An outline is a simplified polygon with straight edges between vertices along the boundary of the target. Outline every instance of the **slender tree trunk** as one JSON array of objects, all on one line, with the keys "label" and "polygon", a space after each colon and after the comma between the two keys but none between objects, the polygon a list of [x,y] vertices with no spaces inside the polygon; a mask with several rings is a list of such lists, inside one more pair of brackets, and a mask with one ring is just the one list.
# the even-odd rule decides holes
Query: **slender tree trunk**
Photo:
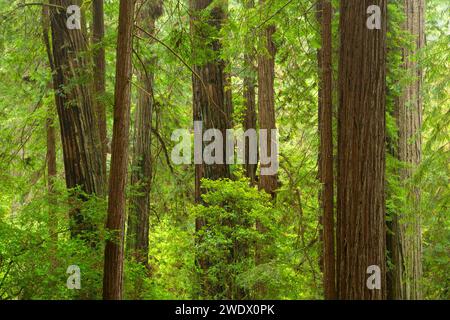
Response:
[{"label": "slender tree trunk", "polygon": [[[246,53],[244,57],[244,64],[247,70],[243,80],[244,88],[244,105],[245,109],[243,125],[244,132],[250,129],[256,130],[257,126],[256,99],[256,74],[257,70],[255,67],[255,58],[252,52],[250,53]],[[250,152],[249,144],[246,144],[245,149],[245,162],[244,167],[246,176],[249,178],[252,185],[256,185],[256,178],[257,164],[249,164]],[[254,0],[246,0],[245,3],[246,8],[254,8]]]},{"label": "slender tree trunk", "polygon": [[[244,77],[244,96],[245,110],[243,127],[245,131],[252,129],[256,130],[257,126],[256,101],[256,92],[255,77],[249,76]],[[250,164],[250,148],[249,143],[246,143],[245,148],[245,162],[244,167],[246,176],[250,179],[250,183],[255,186],[256,182],[256,178],[257,164]],[[253,68],[253,59],[248,55],[246,55],[246,64],[249,68]]]},{"label": "slender tree trunk", "polygon": [[319,166],[319,178],[322,185],[321,198],[322,215],[323,263],[323,274],[324,294],[326,299],[336,299],[335,271],[334,226],[334,189],[333,162],[333,134],[332,111],[332,40],[331,36],[332,6],[330,0],[322,0],[318,2],[318,15],[321,31],[322,46],[319,52],[319,76],[320,80],[319,101],[319,133],[320,137]]},{"label": "slender tree trunk", "polygon": [[[209,129],[219,129],[225,138],[226,130],[231,118],[230,105],[226,100],[225,86],[224,63],[219,57],[221,46],[220,40],[211,41],[211,32],[216,33],[221,29],[225,14],[225,4],[219,4],[212,9],[207,21],[202,21],[201,16],[206,8],[212,4],[213,0],[190,0],[191,18],[191,34],[194,42],[193,49],[194,60],[198,59],[194,68],[195,73],[192,77],[193,97],[193,120],[202,122],[203,132]],[[224,153],[223,164],[195,164],[195,201],[200,204],[202,191],[200,182],[202,178],[214,179],[226,178],[230,176],[229,167],[225,162],[225,152]],[[207,280],[207,275],[201,279],[201,297],[213,297],[224,290],[214,286]],[[197,263],[202,270],[206,274],[210,264],[206,259],[198,258]],[[204,219],[196,218],[196,232],[200,231],[206,224]],[[225,150],[226,143],[224,138],[223,151]],[[203,151],[206,144],[202,144]],[[199,237],[196,241],[203,241]],[[205,56],[213,58],[200,58]]]},{"label": "slender tree trunk", "polygon": [[[136,194],[132,196],[130,200],[131,204],[128,220],[128,239],[127,244],[136,261],[149,268],[148,261],[149,237],[149,224],[150,196],[152,172],[151,153],[151,137],[152,117],[154,100],[153,99],[153,75],[156,62],[156,57],[145,57],[141,55],[140,60],[142,64],[138,66],[136,72],[138,80],[144,90],[138,90],[138,99],[135,114],[135,129],[131,183],[135,188]],[[147,28],[149,33],[153,34],[155,30],[155,21],[162,13],[162,3],[159,1],[147,1],[142,6],[138,15],[138,25]],[[151,42],[150,38],[140,31],[140,37],[147,39]],[[141,51],[137,48],[139,55]],[[140,287],[137,283],[136,287]]]},{"label": "slender tree trunk", "polygon": [[48,178],[47,185],[49,201],[49,214],[48,227],[51,241],[50,246],[51,262],[52,270],[55,270],[57,266],[57,259],[56,259],[58,235],[57,231],[58,227],[58,218],[56,210],[57,198],[55,191],[55,181],[57,173],[56,150],[56,136],[54,124],[54,113],[51,107],[49,109],[46,123],[47,139],[47,172]]},{"label": "slender tree trunk", "polygon": [[389,275],[389,298],[402,300],[421,299],[422,295],[420,282],[422,277],[422,260],[420,210],[419,206],[420,198],[420,190],[409,181],[421,160],[421,138],[420,131],[422,123],[422,101],[421,97],[422,77],[422,72],[415,57],[420,49],[424,46],[424,21],[425,5],[424,0],[404,0],[403,4],[406,18],[404,29],[414,37],[414,44],[411,49],[403,48],[403,68],[412,76],[413,81],[404,88],[402,94],[396,102],[394,114],[398,128],[398,143],[396,155],[399,160],[405,163],[406,167],[400,170],[400,180],[408,191],[404,212],[399,212],[393,215],[391,223],[392,234],[389,240],[389,250],[394,268]]},{"label": "slender tree trunk", "polygon": [[93,25],[93,43],[96,47],[94,51],[94,80],[95,102],[99,132],[102,151],[102,157],[103,173],[106,178],[106,170],[107,147],[108,143],[107,138],[106,107],[104,102],[105,86],[105,78],[106,66],[104,45],[102,44],[105,32],[104,27],[104,17],[103,0],[93,0],[92,3]]},{"label": "slender tree trunk", "polygon": [[116,78],[115,93],[114,121],[113,130],[111,167],[109,185],[108,216],[106,226],[107,230],[112,233],[111,238],[106,242],[103,287],[103,299],[108,300],[122,300],[123,290],[124,234],[126,202],[125,191],[127,175],[130,114],[131,92],[132,62],[132,52],[135,0],[121,0],[120,4],[117,46]]},{"label": "slender tree trunk", "polygon": [[[56,104],[60,123],[66,182],[67,188],[71,189],[79,186],[85,194],[94,194],[98,196],[103,196],[105,192],[105,180],[99,134],[90,85],[79,80],[87,75],[88,60],[80,54],[87,49],[86,42],[81,30],[67,28],[66,24],[67,20],[66,10],[51,6],[52,50],[53,56],[51,60],[54,65],[54,74],[53,79],[56,97]],[[72,235],[75,236],[94,229],[94,225],[81,215],[80,211],[74,208],[71,213],[74,223],[72,227]],[[51,0],[49,4],[66,8],[71,5],[80,3],[76,1],[62,0]]]},{"label": "slender tree trunk", "polygon": [[[386,22],[387,0],[343,0],[340,4],[340,37],[339,94],[338,131],[338,192],[337,215],[337,290],[339,299],[386,299],[385,258],[386,249],[385,236],[385,199],[384,195],[385,165],[385,126],[386,72],[385,68],[386,52]],[[381,29],[368,29],[366,25],[367,10],[370,5],[377,5],[381,10]],[[382,274],[374,273],[381,277],[381,289],[368,289],[367,281],[371,274],[366,274],[369,266],[378,266]]]},{"label": "slender tree trunk", "polygon": [[[56,146],[56,134],[54,124],[55,116],[54,107],[49,107],[47,113],[48,113],[46,123],[47,145],[47,152],[46,156],[47,166],[47,176],[48,174],[47,186],[49,201],[48,229],[51,241],[50,246],[50,252],[51,268],[53,272],[57,266],[56,256],[58,236],[57,232],[58,224],[58,218],[55,209],[57,202],[57,198],[55,192],[55,181],[57,173]],[[49,62],[50,69],[53,74],[54,71],[54,65],[51,51],[50,38],[49,40],[50,25],[49,8],[46,6],[42,6],[42,23],[43,39]],[[53,81],[48,86],[53,89]]]}]

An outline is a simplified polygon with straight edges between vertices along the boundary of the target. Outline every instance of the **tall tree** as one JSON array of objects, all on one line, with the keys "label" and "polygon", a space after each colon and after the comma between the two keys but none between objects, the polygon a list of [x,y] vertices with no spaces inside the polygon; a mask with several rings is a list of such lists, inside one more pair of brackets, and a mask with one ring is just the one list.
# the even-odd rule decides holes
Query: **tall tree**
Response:
[{"label": "tall tree", "polygon": [[[337,231],[337,290],[339,299],[386,299],[385,258],[386,249],[385,236],[385,198],[384,193],[385,165],[385,127],[386,83],[386,22],[387,0],[342,0],[340,6],[339,108],[338,115],[338,160]],[[367,27],[367,18],[380,18],[380,29]],[[375,12],[375,16],[367,16],[368,8],[374,5],[380,9],[380,16]],[[370,282],[368,271],[372,274],[374,281],[379,276],[381,281]]]},{"label": "tall tree", "polygon": [[95,47],[93,56],[94,64],[94,70],[93,74],[94,78],[95,102],[100,139],[102,151],[102,159],[104,174],[106,178],[106,173],[107,143],[108,145],[107,136],[106,107],[104,102],[105,86],[106,88],[105,79],[106,66],[105,51],[103,41],[105,31],[104,22],[104,0],[92,0],[92,6],[93,24],[92,28],[93,32],[93,43]]},{"label": "tall tree", "polygon": [[[244,56],[245,75],[243,81],[244,88],[243,92],[244,102],[244,109],[245,107],[243,126],[244,131],[251,129],[256,130],[257,126],[256,99],[256,77],[255,56],[253,52],[255,49],[252,42],[252,45],[248,48],[249,52],[246,52]],[[256,184],[256,178],[257,164],[250,164],[250,149],[249,144],[245,144],[245,160],[244,167],[246,176],[249,178],[252,185]],[[245,0],[244,3],[245,7],[249,9],[254,7],[254,0]]]},{"label": "tall tree", "polygon": [[107,240],[105,250],[103,289],[103,299],[108,300],[122,300],[123,292],[124,235],[126,202],[125,191],[127,175],[131,94],[132,58],[132,50],[135,4],[135,0],[120,0],[117,48],[116,75],[113,134],[112,141],[112,154],[109,184],[108,214],[106,228],[111,234],[111,238]]},{"label": "tall tree", "polygon": [[[80,187],[84,193],[103,196],[105,192],[105,181],[100,140],[92,94],[91,87],[85,80],[87,76],[86,72],[89,64],[86,57],[82,53],[86,51],[87,47],[86,41],[81,30],[67,27],[68,18],[66,12],[68,6],[76,4],[80,5],[79,1],[59,0],[51,0],[52,57],[52,62],[54,66],[53,83],[55,90],[57,110],[60,124],[66,183],[69,189]],[[79,210],[75,209],[71,213],[75,221],[72,230],[72,235],[78,235],[93,229],[93,224],[83,217]]]},{"label": "tall tree", "polygon": [[422,72],[417,62],[418,51],[424,46],[424,19],[425,5],[424,0],[403,0],[405,19],[403,29],[413,36],[413,46],[402,49],[403,61],[403,68],[413,80],[404,87],[401,96],[396,100],[394,114],[398,128],[398,143],[396,153],[397,158],[405,164],[404,168],[400,169],[400,180],[407,190],[406,206],[403,212],[394,213],[390,224],[391,230],[388,243],[391,260],[394,268],[390,273],[388,278],[389,292],[389,298],[396,299],[421,299],[422,295],[420,282],[422,277],[421,244],[421,228],[419,202],[420,198],[420,191],[410,180],[421,160],[421,136],[420,132],[422,123],[422,99],[421,95],[422,79]]},{"label": "tall tree", "polygon": [[[127,243],[137,261],[148,267],[149,223],[150,197],[152,167],[151,158],[151,139],[152,117],[154,100],[153,93],[153,81],[156,58],[147,54],[137,48],[140,64],[136,68],[137,77],[139,82],[143,88],[138,91],[138,98],[135,113],[135,126],[131,183],[135,188],[136,194],[132,196],[130,200],[131,204],[128,220],[128,239]],[[162,13],[162,2],[158,0],[153,0],[149,1],[139,1],[140,9],[137,15],[137,21],[138,25],[146,28],[150,34],[154,34],[155,30],[155,21]],[[144,32],[139,31],[139,36],[145,39],[151,40]]]},{"label": "tall tree", "polygon": [[[276,31],[275,24],[270,24],[263,28],[260,34],[260,43],[264,49],[260,51],[257,58],[258,64],[258,107],[259,129],[267,132],[265,144],[267,147],[267,156],[271,157],[272,148],[271,147],[273,139],[277,139],[272,134],[272,129],[276,129],[275,112],[275,96],[274,91],[275,69],[275,58],[277,49],[273,40],[273,35]],[[259,179],[259,188],[275,198],[275,193],[278,186],[277,174],[267,175],[260,174]],[[256,252],[255,256],[256,264],[266,263],[269,257],[264,254],[264,248],[262,243],[258,243],[256,247]],[[264,283],[259,283],[256,287],[256,294],[258,298],[264,298],[267,293],[267,289]],[[256,221],[256,229],[261,233],[266,233],[267,231],[264,225],[260,221]],[[259,0],[260,8],[265,14],[268,7],[265,0]],[[260,163],[260,172],[268,165]],[[264,142],[260,141],[260,145]]]},{"label": "tall tree", "polygon": [[318,53],[319,57],[319,112],[319,131],[320,139],[319,162],[319,179],[322,185],[321,198],[322,215],[321,219],[322,225],[323,253],[323,273],[324,293],[326,299],[336,299],[335,270],[335,259],[334,204],[334,184],[333,161],[333,133],[332,110],[332,31],[331,27],[332,17],[332,5],[330,0],[322,0],[318,2],[318,17],[321,33],[321,48]]},{"label": "tall tree", "polygon": [[[209,129],[218,129],[225,138],[226,130],[231,118],[230,109],[230,104],[226,102],[226,95],[224,85],[224,64],[220,56],[221,44],[216,34],[220,31],[225,15],[224,3],[213,4],[213,0],[190,0],[191,19],[190,24],[193,41],[194,73],[192,77],[193,99],[193,120],[202,122],[203,132]],[[195,199],[198,204],[201,200],[201,179],[205,178],[215,180],[221,178],[226,178],[230,176],[229,166],[225,162],[225,149],[226,143],[224,138],[222,150],[223,163],[205,164],[195,164]],[[202,296],[213,296],[223,289],[214,287],[208,281],[205,276],[202,281]],[[204,259],[199,259],[198,266],[206,273],[210,263]],[[205,219],[196,218],[196,232],[200,231],[206,224]],[[207,21],[202,20],[206,13]],[[202,144],[202,151],[206,144]],[[211,37],[216,40],[211,41]]]},{"label": "tall tree", "polygon": [[[203,131],[210,129],[217,129],[221,131],[224,137],[230,117],[228,105],[226,103],[226,98],[224,86],[224,64],[220,57],[221,44],[219,40],[210,41],[211,32],[217,33],[220,31],[225,15],[223,6],[219,4],[211,8],[212,0],[190,0],[191,18],[191,32],[194,42],[193,56],[196,63],[194,67],[195,74],[192,75],[193,98],[193,117],[194,121],[202,121],[203,127]],[[229,176],[229,168],[225,161],[225,152],[223,152],[224,164],[201,164],[196,165],[195,192],[196,201],[199,202],[201,193],[200,182],[201,178],[216,179]],[[206,23],[202,19],[202,15],[208,10],[210,10]],[[225,141],[223,145],[223,150],[225,150]]]},{"label": "tall tree", "polygon": [[[263,46],[264,50],[258,54],[258,106],[259,128],[261,130],[267,130],[267,139],[266,143],[268,151],[268,156],[270,156],[271,148],[271,141],[276,137],[272,137],[271,130],[276,129],[275,114],[274,80],[275,78],[275,63],[276,47],[273,41],[273,35],[277,29],[273,24],[263,28],[263,29],[260,35],[260,39]],[[259,180],[259,187],[273,197],[278,186],[277,175],[260,175]],[[260,5],[263,11],[266,5],[264,0],[260,0]],[[261,169],[267,165],[260,165]]]},{"label": "tall tree", "polygon": [[[56,142],[55,117],[54,104],[53,104],[48,107],[46,124],[47,152],[46,156],[47,164],[47,186],[49,201],[49,208],[48,227],[51,240],[50,246],[51,256],[50,258],[52,270],[55,270],[57,265],[56,255],[58,236],[57,230],[58,224],[58,220],[55,208],[57,201],[57,197],[55,191],[55,181],[57,174]],[[50,27],[50,23],[49,10],[48,6],[42,6],[42,23],[43,39],[45,46],[47,55],[49,62],[50,70],[53,75],[54,70],[54,66],[49,37]],[[49,85],[53,90],[53,81]]]}]

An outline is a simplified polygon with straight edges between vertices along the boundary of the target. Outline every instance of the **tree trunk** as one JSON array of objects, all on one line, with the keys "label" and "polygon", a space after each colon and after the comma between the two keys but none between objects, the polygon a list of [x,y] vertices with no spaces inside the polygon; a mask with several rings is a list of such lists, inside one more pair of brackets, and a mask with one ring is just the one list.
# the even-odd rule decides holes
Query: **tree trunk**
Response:
[{"label": "tree trunk", "polygon": [[411,49],[403,48],[403,67],[414,79],[403,89],[403,93],[396,101],[394,114],[398,128],[398,143],[396,157],[407,166],[401,169],[399,174],[401,183],[407,188],[408,195],[404,212],[395,213],[392,218],[391,225],[392,232],[389,241],[389,250],[394,268],[389,275],[389,298],[403,300],[418,299],[422,298],[421,288],[420,284],[422,275],[421,249],[421,229],[419,204],[420,200],[420,191],[410,180],[421,160],[421,138],[420,131],[422,123],[422,101],[421,97],[422,77],[422,72],[415,57],[417,53],[424,45],[424,19],[425,5],[424,0],[404,0],[403,4],[406,18],[404,29],[414,37],[414,44]]},{"label": "tree trunk", "polygon": [[112,145],[112,154],[109,184],[108,216],[106,226],[107,230],[112,233],[111,238],[106,242],[103,287],[103,299],[108,300],[122,300],[123,287],[124,231],[126,202],[125,191],[127,176],[130,112],[132,66],[132,51],[134,19],[134,1],[126,0],[121,0],[120,4],[117,46],[116,76],[114,118]]},{"label": "tree trunk", "polygon": [[[51,243],[50,244],[50,252],[51,270],[54,271],[57,266],[57,261],[56,256],[58,236],[57,230],[58,226],[58,218],[55,209],[57,202],[57,197],[55,193],[55,181],[57,173],[56,144],[56,134],[54,125],[55,115],[54,107],[49,107],[47,113],[46,125],[47,147],[46,162],[47,160],[47,172],[48,178],[47,183],[49,212],[48,219],[48,229]],[[42,23],[43,39],[48,59],[51,72],[54,73],[54,66],[49,37],[50,25],[49,10],[47,6],[42,6]],[[53,82],[49,83],[49,87],[53,89]]]},{"label": "tree trunk", "polygon": [[[225,9],[223,3],[213,7],[206,23],[201,18],[203,12],[212,2],[212,0],[190,0],[190,8],[192,13],[190,22],[193,41],[193,56],[197,63],[193,68],[195,72],[192,76],[193,98],[193,120],[202,122],[203,132],[209,129],[219,129],[225,138],[227,127],[231,118],[230,107],[226,100],[224,85],[225,78],[223,61],[219,57],[221,46],[220,40],[211,41],[211,32],[216,33],[220,32],[225,15]],[[225,162],[225,149],[226,143],[224,138],[223,145],[223,164],[195,164],[195,201],[200,204],[202,191],[200,182],[203,177],[212,180],[230,177],[229,167]],[[213,297],[223,288],[214,288],[205,278],[201,280],[201,296],[206,297]],[[206,273],[210,263],[204,259],[197,259],[199,267]],[[196,231],[202,230],[206,223],[202,218],[196,218]],[[205,142],[202,146],[202,152],[205,146]],[[210,58],[201,58],[206,56]]]},{"label": "tree trunk", "polygon": [[[267,130],[267,138],[266,142],[267,150],[267,156],[271,157],[271,140],[277,138],[272,136],[272,129],[276,129],[275,114],[274,80],[275,78],[275,63],[276,47],[272,37],[276,30],[275,25],[269,25],[262,30],[260,36],[260,40],[267,51],[258,55],[258,104],[259,130]],[[259,188],[275,198],[275,192],[278,186],[277,174],[269,175],[264,175],[260,174],[259,179]],[[256,244],[255,263],[260,264],[267,262],[269,257],[264,254],[263,246],[260,242]],[[259,283],[256,287],[256,293],[258,298],[265,298],[267,294],[267,289],[264,283]],[[262,225],[260,221],[256,221],[256,229],[261,233],[267,232],[266,228]],[[260,5],[263,11],[266,4],[264,0],[260,0]],[[265,166],[271,166],[260,163],[260,173]]]},{"label": "tree trunk", "polygon": [[[385,201],[384,192],[385,168],[385,126],[386,72],[385,68],[386,52],[386,22],[387,0],[345,0],[340,2],[340,37],[339,93],[338,132],[338,183],[337,218],[337,290],[339,299],[386,299],[385,258],[386,247],[385,238]],[[366,25],[367,10],[370,5],[377,5],[381,10],[381,29],[368,29]],[[367,281],[371,274],[367,274],[367,268],[374,265],[380,267],[381,289],[368,289]]]},{"label": "tree trunk", "polygon": [[[252,129],[256,130],[257,126],[256,101],[256,92],[255,77],[249,76],[244,77],[244,96],[245,110],[243,127],[244,131]],[[249,143],[246,143],[245,148],[245,162],[244,167],[246,176],[250,179],[250,183],[254,185],[257,183],[256,178],[257,164],[253,164],[249,163],[250,157],[250,147]],[[246,55],[245,60],[246,60],[246,64],[249,68],[253,68],[253,59],[248,55]]]},{"label": "tree trunk", "polygon": [[[142,65],[138,66],[136,72],[139,83],[145,90],[138,90],[138,99],[135,114],[135,129],[131,183],[135,188],[133,191],[137,193],[130,198],[131,205],[128,220],[128,246],[137,261],[148,268],[149,228],[150,194],[152,173],[151,152],[151,135],[153,104],[153,70],[156,64],[156,59],[153,57],[145,57],[141,56]],[[158,1],[147,2],[141,8],[137,18],[139,26],[146,28],[150,34],[154,33],[155,25],[155,21],[162,13],[162,3]],[[139,36],[150,41],[152,40],[142,32],[140,32]],[[140,53],[139,49],[136,50]]]},{"label": "tree trunk", "polygon": [[[60,123],[66,182],[67,188],[71,189],[79,186],[84,193],[103,196],[105,192],[105,180],[99,134],[90,85],[79,80],[87,76],[86,72],[88,64],[87,59],[80,54],[87,49],[86,42],[81,30],[67,28],[66,23],[67,19],[66,10],[51,6],[51,20],[54,73],[53,79],[56,97],[56,104]],[[71,213],[75,223],[72,227],[72,236],[80,235],[85,231],[91,231],[95,228],[91,222],[86,220],[76,208]],[[66,8],[75,1],[63,0],[51,0],[49,4]]]},{"label": "tree trunk", "polygon": [[[244,64],[247,70],[243,80],[244,90],[243,97],[244,95],[244,105],[245,111],[244,115],[243,128],[244,131],[252,129],[256,130],[257,126],[256,99],[256,77],[255,58],[253,53],[246,53],[244,56]],[[256,178],[257,164],[249,164],[250,152],[249,144],[245,144],[245,159],[244,168],[246,176],[249,178],[252,185],[256,185]],[[254,0],[247,0],[245,3],[246,8],[254,8]]]},{"label": "tree trunk", "polygon": [[[274,25],[270,25],[264,29],[261,34],[261,40],[264,44],[267,51],[266,53],[259,54],[258,59],[258,100],[259,130],[267,130],[267,137],[268,155],[270,156],[271,147],[270,149],[272,139],[276,139],[271,134],[271,129],[276,129],[275,116],[274,80],[275,76],[275,60],[276,48],[271,36],[274,34],[276,29]],[[278,186],[276,173],[273,175],[260,175],[259,180],[259,187],[273,197]],[[264,167],[266,165],[260,165],[260,167]]]},{"label": "tree trunk", "polygon": [[[191,9],[193,13],[191,20],[191,32],[196,45],[193,51],[194,56],[199,57],[203,53],[215,56],[207,61],[203,61],[194,66],[194,71],[197,73],[192,76],[193,90],[193,113],[194,121],[202,121],[203,125],[203,131],[214,128],[220,130],[225,138],[225,131],[230,120],[230,109],[226,102],[224,83],[225,78],[223,69],[224,65],[219,56],[221,46],[220,42],[216,40],[209,44],[207,27],[204,26],[197,16],[207,7],[212,3],[212,0],[191,0]],[[217,179],[225,177],[229,177],[229,166],[225,164],[200,165],[196,165],[196,201],[200,203],[200,178]],[[207,23],[210,27],[212,26],[219,32],[225,15],[223,7],[217,6],[211,10],[211,15]],[[224,153],[224,163],[225,161],[225,151]],[[224,146],[223,150],[225,150],[225,141]]]},{"label": "tree trunk", "polygon": [[319,133],[320,137],[319,164],[319,179],[322,186],[321,196],[322,222],[323,256],[323,275],[324,295],[326,299],[336,299],[335,270],[334,227],[334,195],[333,156],[333,134],[332,111],[332,36],[331,32],[332,12],[332,3],[328,0],[322,0],[318,2],[318,17],[321,30],[322,47],[319,51],[319,77],[320,81],[319,98]]},{"label": "tree trunk", "polygon": [[106,178],[106,170],[107,147],[108,143],[107,138],[106,107],[104,102],[105,86],[105,78],[106,66],[104,45],[102,44],[105,32],[104,27],[104,17],[103,0],[93,0],[92,3],[93,25],[93,43],[96,47],[94,51],[94,75],[93,73],[94,79],[95,101],[100,140],[102,151],[102,155],[103,173]]}]

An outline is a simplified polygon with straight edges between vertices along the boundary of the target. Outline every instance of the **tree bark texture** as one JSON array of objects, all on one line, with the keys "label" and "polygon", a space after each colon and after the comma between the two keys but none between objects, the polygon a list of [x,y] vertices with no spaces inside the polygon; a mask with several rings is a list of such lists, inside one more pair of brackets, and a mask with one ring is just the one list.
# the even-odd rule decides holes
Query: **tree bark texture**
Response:
[{"label": "tree bark texture", "polygon": [[[152,117],[154,100],[153,93],[153,86],[154,70],[156,63],[156,58],[152,56],[146,56],[137,48],[142,64],[137,66],[136,71],[138,81],[144,90],[138,89],[138,99],[135,114],[135,126],[131,183],[136,188],[133,195],[130,200],[131,205],[128,220],[128,246],[137,261],[148,267],[149,229],[150,196],[152,172],[151,149],[151,139]],[[155,30],[155,21],[162,13],[162,3],[159,1],[141,1],[142,5],[137,17],[138,25],[142,26],[147,29],[150,34],[153,34]],[[151,39],[142,32],[140,32],[139,36],[151,42]]]},{"label": "tree bark texture", "polygon": [[403,6],[406,20],[403,29],[412,35],[414,43],[411,48],[403,48],[403,67],[413,80],[405,86],[401,95],[396,101],[394,113],[398,128],[398,143],[396,153],[397,159],[404,163],[405,167],[399,170],[400,181],[408,191],[406,202],[405,212],[394,213],[390,224],[389,251],[393,268],[388,275],[389,293],[389,298],[402,300],[421,299],[422,257],[420,210],[419,206],[420,198],[420,191],[410,180],[421,160],[421,136],[420,132],[422,124],[422,100],[421,96],[422,78],[422,72],[416,58],[418,51],[424,47],[424,23],[425,5],[424,0],[403,0]]},{"label": "tree bark texture", "polygon": [[120,0],[119,23],[117,45],[116,77],[114,115],[111,168],[109,182],[108,214],[106,228],[111,234],[111,238],[106,241],[103,286],[103,299],[108,300],[121,300],[123,295],[123,280],[124,236],[126,201],[125,190],[127,177],[130,113],[132,67],[132,52],[135,0]]},{"label": "tree bark texture", "polygon": [[[340,25],[339,94],[338,129],[338,179],[337,212],[337,290],[339,299],[386,299],[385,258],[386,249],[385,232],[385,198],[384,194],[385,166],[385,150],[386,62],[386,22],[387,0],[346,0],[340,2]],[[377,5],[381,10],[381,29],[368,29],[366,25],[368,6]],[[366,273],[368,266],[379,266],[381,273],[381,289],[369,289],[366,282],[370,275]]]},{"label": "tree bark texture", "polygon": [[[80,187],[82,192],[99,196],[103,196],[105,192],[105,179],[102,158],[102,151],[97,123],[96,114],[90,85],[86,83],[88,64],[87,58],[82,54],[87,50],[86,41],[81,30],[67,28],[66,24],[67,18],[66,10],[51,7],[52,50],[54,69],[53,79],[56,96],[56,103],[60,126],[65,172],[66,184],[69,189]],[[72,236],[78,235],[86,231],[91,231],[94,227],[76,209],[71,211],[75,222],[72,228]],[[50,4],[66,8],[75,1],[61,0],[51,0]]]},{"label": "tree bark texture", "polygon": [[[274,80],[275,78],[275,63],[276,47],[273,41],[272,37],[276,30],[275,25],[270,25],[261,31],[261,40],[267,51],[258,55],[258,105],[259,127],[260,130],[264,129],[267,130],[267,137],[268,155],[270,156],[271,147],[270,149],[272,139],[276,139],[272,135],[271,129],[276,129],[275,114]],[[274,197],[278,186],[277,175],[260,175],[259,180],[259,188]],[[260,2],[263,6],[263,1]],[[261,165],[263,168],[265,165]]]},{"label": "tree bark texture", "polygon": [[106,115],[106,106],[104,102],[104,96],[106,88],[105,76],[106,68],[105,52],[104,45],[102,44],[104,37],[105,30],[104,23],[104,0],[92,0],[93,27],[92,25],[93,33],[93,43],[95,47],[93,56],[94,68],[94,82],[95,102],[97,117],[102,153],[103,174],[106,178],[106,162],[108,145]]}]

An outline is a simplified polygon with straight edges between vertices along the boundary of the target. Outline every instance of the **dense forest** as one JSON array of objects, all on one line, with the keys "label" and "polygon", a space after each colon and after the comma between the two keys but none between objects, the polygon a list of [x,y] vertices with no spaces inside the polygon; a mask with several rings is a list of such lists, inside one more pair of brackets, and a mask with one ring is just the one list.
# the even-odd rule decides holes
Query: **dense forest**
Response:
[{"label": "dense forest", "polygon": [[0,300],[130,299],[137,300],[221,299],[232,300],[391,299],[395,300],[450,299],[450,46],[450,8],[448,0],[53,0],[46,1],[0,0]]}]

